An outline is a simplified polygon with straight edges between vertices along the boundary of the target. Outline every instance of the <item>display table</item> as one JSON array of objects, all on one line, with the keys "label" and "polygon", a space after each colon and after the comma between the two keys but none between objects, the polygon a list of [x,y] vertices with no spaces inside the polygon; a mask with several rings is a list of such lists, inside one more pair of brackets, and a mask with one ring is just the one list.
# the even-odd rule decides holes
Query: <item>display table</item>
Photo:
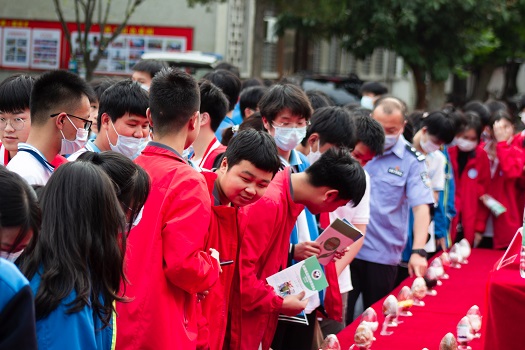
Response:
[{"label": "display table", "polygon": [[[478,305],[485,321],[485,302],[487,281],[489,274],[497,260],[503,255],[502,251],[483,249],[473,249],[471,255],[468,259],[469,264],[463,265],[461,269],[449,269],[450,279],[443,281],[443,285],[436,288],[438,296],[427,296],[424,300],[426,305],[422,307],[415,306],[411,308],[413,317],[399,317],[402,322],[397,328],[388,328],[395,333],[389,336],[380,336],[381,326],[383,322],[382,307],[384,299],[380,300],[372,306],[378,315],[379,327],[375,334],[376,340],[371,349],[384,349],[393,350],[398,349],[407,350],[438,349],[440,341],[446,333],[451,332],[455,335],[458,322],[466,313],[472,305]],[[348,349],[353,343],[354,332],[361,320],[357,319],[337,335],[340,341],[342,349]],[[414,278],[410,278],[405,281],[390,294],[397,296],[402,286],[406,285],[411,286]],[[475,339],[469,344],[474,349],[481,349],[484,334],[481,339]],[[525,308],[524,302],[520,308]]]},{"label": "display table", "polygon": [[510,247],[506,258],[510,258],[507,265],[503,266],[498,270],[496,269],[489,274],[489,278],[487,286],[487,303],[483,327],[482,331],[484,335],[482,339],[484,343],[483,349],[489,350],[506,349],[525,349],[525,279],[520,277],[519,268],[519,253],[521,246],[521,236],[516,241],[514,246]]}]

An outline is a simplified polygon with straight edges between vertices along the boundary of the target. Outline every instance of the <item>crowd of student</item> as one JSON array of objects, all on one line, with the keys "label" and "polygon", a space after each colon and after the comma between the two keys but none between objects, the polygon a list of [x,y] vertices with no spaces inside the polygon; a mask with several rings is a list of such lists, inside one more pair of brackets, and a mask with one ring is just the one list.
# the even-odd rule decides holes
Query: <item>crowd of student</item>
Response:
[{"label": "crowd of student", "polygon": [[[36,78],[19,74],[0,82],[0,254],[0,349],[313,349],[319,334],[337,333],[359,313],[359,295],[364,309],[390,292],[407,275],[425,275],[428,251],[444,249],[464,237],[475,246],[504,249],[520,226],[525,198],[525,133],[515,133],[516,122],[503,102],[470,102],[461,108],[446,106],[441,110],[408,114],[406,105],[377,83],[363,84],[361,103],[337,108],[326,94],[283,82],[267,86],[256,78],[242,82],[233,66],[224,65],[198,81],[183,71],[167,68],[156,62],[143,61],[136,65],[132,80],[96,80],[90,84],[68,71],[49,71]],[[366,236],[339,253],[323,268],[330,287],[304,301],[304,293],[280,297],[265,279],[290,265],[319,254],[318,234],[337,218],[346,219]],[[489,195],[504,205],[506,212],[495,216],[485,204]],[[279,315],[293,316],[302,312],[307,323],[296,323],[280,319]],[[436,248],[427,246],[429,233],[435,236]]]}]

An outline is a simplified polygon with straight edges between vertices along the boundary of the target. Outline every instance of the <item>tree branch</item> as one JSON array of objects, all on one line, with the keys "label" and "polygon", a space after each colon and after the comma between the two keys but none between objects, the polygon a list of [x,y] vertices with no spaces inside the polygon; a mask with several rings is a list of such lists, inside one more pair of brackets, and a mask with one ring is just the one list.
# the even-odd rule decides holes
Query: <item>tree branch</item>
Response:
[{"label": "tree branch", "polygon": [[57,14],[58,14],[59,20],[61,24],[64,34],[69,45],[70,55],[72,54],[72,47],[71,34],[68,27],[67,26],[59,0],[53,0]]}]

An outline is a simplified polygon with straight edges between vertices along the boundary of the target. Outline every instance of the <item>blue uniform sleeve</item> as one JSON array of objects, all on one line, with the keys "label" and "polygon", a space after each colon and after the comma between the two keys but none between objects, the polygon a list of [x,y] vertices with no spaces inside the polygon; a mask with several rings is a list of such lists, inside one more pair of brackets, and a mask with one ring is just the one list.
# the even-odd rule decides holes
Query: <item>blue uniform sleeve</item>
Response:
[{"label": "blue uniform sleeve", "polygon": [[409,206],[412,208],[419,205],[426,204],[433,204],[434,202],[427,168],[424,161],[418,161],[415,157],[410,167],[409,173],[407,177],[406,190],[407,198]]}]

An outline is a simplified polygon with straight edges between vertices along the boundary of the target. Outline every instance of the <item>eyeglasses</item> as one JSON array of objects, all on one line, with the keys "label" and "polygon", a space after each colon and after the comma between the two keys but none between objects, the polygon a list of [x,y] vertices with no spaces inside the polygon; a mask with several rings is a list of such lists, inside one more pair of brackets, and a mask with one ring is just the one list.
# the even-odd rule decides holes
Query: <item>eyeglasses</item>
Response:
[{"label": "eyeglasses", "polygon": [[[86,130],[90,130],[92,123],[90,120],[83,118],[70,114],[66,113],[66,114],[68,117],[72,117],[83,121],[84,123],[83,129]],[[50,115],[51,118],[55,117],[61,114],[62,112],[61,113],[57,113]]]},{"label": "eyeglasses", "polygon": [[306,127],[310,125],[310,121],[301,121],[303,122],[295,123],[289,123],[287,122],[278,124],[274,122],[272,124],[273,127],[290,128],[301,128]]},{"label": "eyeglasses", "polygon": [[17,117],[17,118],[10,119],[2,117],[0,117],[0,130],[5,130],[7,126],[8,122],[14,130],[18,131],[23,129],[25,124],[25,121],[21,118]]}]

